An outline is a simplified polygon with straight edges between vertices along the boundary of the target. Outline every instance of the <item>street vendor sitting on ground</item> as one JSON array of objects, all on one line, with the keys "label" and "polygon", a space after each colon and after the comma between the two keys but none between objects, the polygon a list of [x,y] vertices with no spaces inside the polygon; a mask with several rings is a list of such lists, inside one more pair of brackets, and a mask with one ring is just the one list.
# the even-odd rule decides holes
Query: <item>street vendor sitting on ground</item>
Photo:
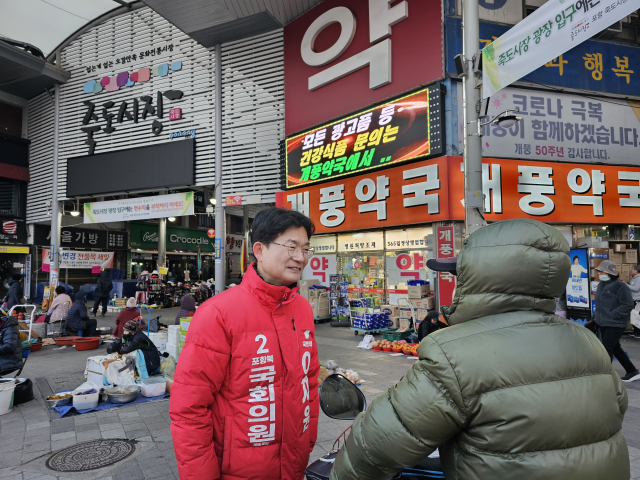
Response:
[{"label": "street vendor sitting on ground", "polygon": [[107,350],[107,354],[116,353],[122,355],[130,353],[140,349],[144,356],[147,371],[149,375],[153,375],[159,372],[161,363],[160,359],[160,355],[157,348],[151,340],[141,331],[140,324],[137,320],[130,320],[124,326],[124,332],[121,340],[117,340],[110,344]]}]

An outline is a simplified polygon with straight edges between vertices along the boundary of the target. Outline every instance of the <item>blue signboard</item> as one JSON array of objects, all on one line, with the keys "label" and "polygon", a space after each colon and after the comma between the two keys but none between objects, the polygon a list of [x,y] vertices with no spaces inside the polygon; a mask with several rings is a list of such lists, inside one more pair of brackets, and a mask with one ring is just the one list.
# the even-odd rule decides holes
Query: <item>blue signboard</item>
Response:
[{"label": "blue signboard", "polygon": [[569,255],[571,262],[571,274],[566,289],[567,303],[567,307],[572,308],[584,308],[588,309],[590,305],[589,276],[589,265],[587,259],[587,249],[571,249]]},{"label": "blue signboard", "polygon": [[[640,94],[640,48],[607,42],[588,40],[524,77],[520,81],[554,86],[636,96]],[[454,59],[455,55],[462,53],[462,35],[461,20],[458,18],[446,17],[446,65],[447,73],[456,74]],[[486,22],[480,22],[480,40],[479,49],[484,47],[510,29],[512,27]]]}]

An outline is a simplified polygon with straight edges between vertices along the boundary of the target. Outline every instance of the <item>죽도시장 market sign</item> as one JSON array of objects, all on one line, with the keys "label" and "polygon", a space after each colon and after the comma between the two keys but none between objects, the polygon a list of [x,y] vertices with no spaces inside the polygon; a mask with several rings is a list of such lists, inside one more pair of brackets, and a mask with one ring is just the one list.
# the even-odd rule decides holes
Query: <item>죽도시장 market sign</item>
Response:
[{"label": "\uc8fd\ub3c4\uc2dc\uc7a5 market sign", "polygon": [[442,154],[444,146],[443,111],[443,85],[437,83],[427,88],[293,137],[286,140],[286,189],[320,182],[408,161]]}]

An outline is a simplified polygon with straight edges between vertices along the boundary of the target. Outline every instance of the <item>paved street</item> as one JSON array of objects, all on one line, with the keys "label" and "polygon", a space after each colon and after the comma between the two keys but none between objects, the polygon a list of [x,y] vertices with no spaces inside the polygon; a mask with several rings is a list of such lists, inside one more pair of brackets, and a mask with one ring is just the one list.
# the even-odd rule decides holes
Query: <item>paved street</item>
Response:
[{"label": "paved street", "polygon": [[[22,376],[33,379],[36,400],[16,407],[12,413],[0,417],[0,478],[31,479],[75,478],[82,479],[169,479],[178,478],[173,442],[169,430],[168,400],[118,408],[100,412],[60,418],[47,408],[43,398],[55,389],[72,388],[82,383],[86,357],[103,351],[105,347],[89,352],[77,352],[72,348],[59,350],[53,345],[31,355]],[[363,381],[362,389],[369,402],[398,380],[415,361],[407,357],[392,357],[384,353],[362,350],[355,347],[363,336],[356,336],[348,329],[331,327],[327,324],[317,326],[317,341],[321,360],[333,359],[342,367],[358,371]],[[50,453],[84,441],[109,438],[136,439],[139,443],[135,452],[128,458],[113,466],[77,474],[53,475],[57,473],[43,466]],[[627,385],[630,401],[623,428],[630,449],[632,464],[632,478],[640,480],[640,382]],[[329,451],[336,439],[349,423],[329,419],[321,413],[317,444],[312,455],[312,460]],[[626,339],[622,343],[636,364],[640,366],[640,340]],[[164,322],[171,323],[178,309],[161,310]],[[100,326],[113,325],[115,314],[108,314],[107,318],[99,321]],[[619,373],[624,373],[617,363],[613,363]]]}]

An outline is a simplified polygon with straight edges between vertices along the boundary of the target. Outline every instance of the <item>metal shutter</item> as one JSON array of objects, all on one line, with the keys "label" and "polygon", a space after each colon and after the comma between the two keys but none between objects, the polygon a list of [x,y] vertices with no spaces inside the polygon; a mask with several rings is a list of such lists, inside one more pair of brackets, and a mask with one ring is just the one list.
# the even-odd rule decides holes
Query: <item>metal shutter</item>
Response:
[{"label": "metal shutter", "polygon": [[46,92],[28,101],[27,135],[31,142],[29,149],[29,170],[30,180],[27,188],[27,206],[26,223],[32,223],[50,220],[50,209],[46,205],[46,201],[51,199],[52,184],[51,186],[53,147],[53,120],[54,108],[52,99]]}]

